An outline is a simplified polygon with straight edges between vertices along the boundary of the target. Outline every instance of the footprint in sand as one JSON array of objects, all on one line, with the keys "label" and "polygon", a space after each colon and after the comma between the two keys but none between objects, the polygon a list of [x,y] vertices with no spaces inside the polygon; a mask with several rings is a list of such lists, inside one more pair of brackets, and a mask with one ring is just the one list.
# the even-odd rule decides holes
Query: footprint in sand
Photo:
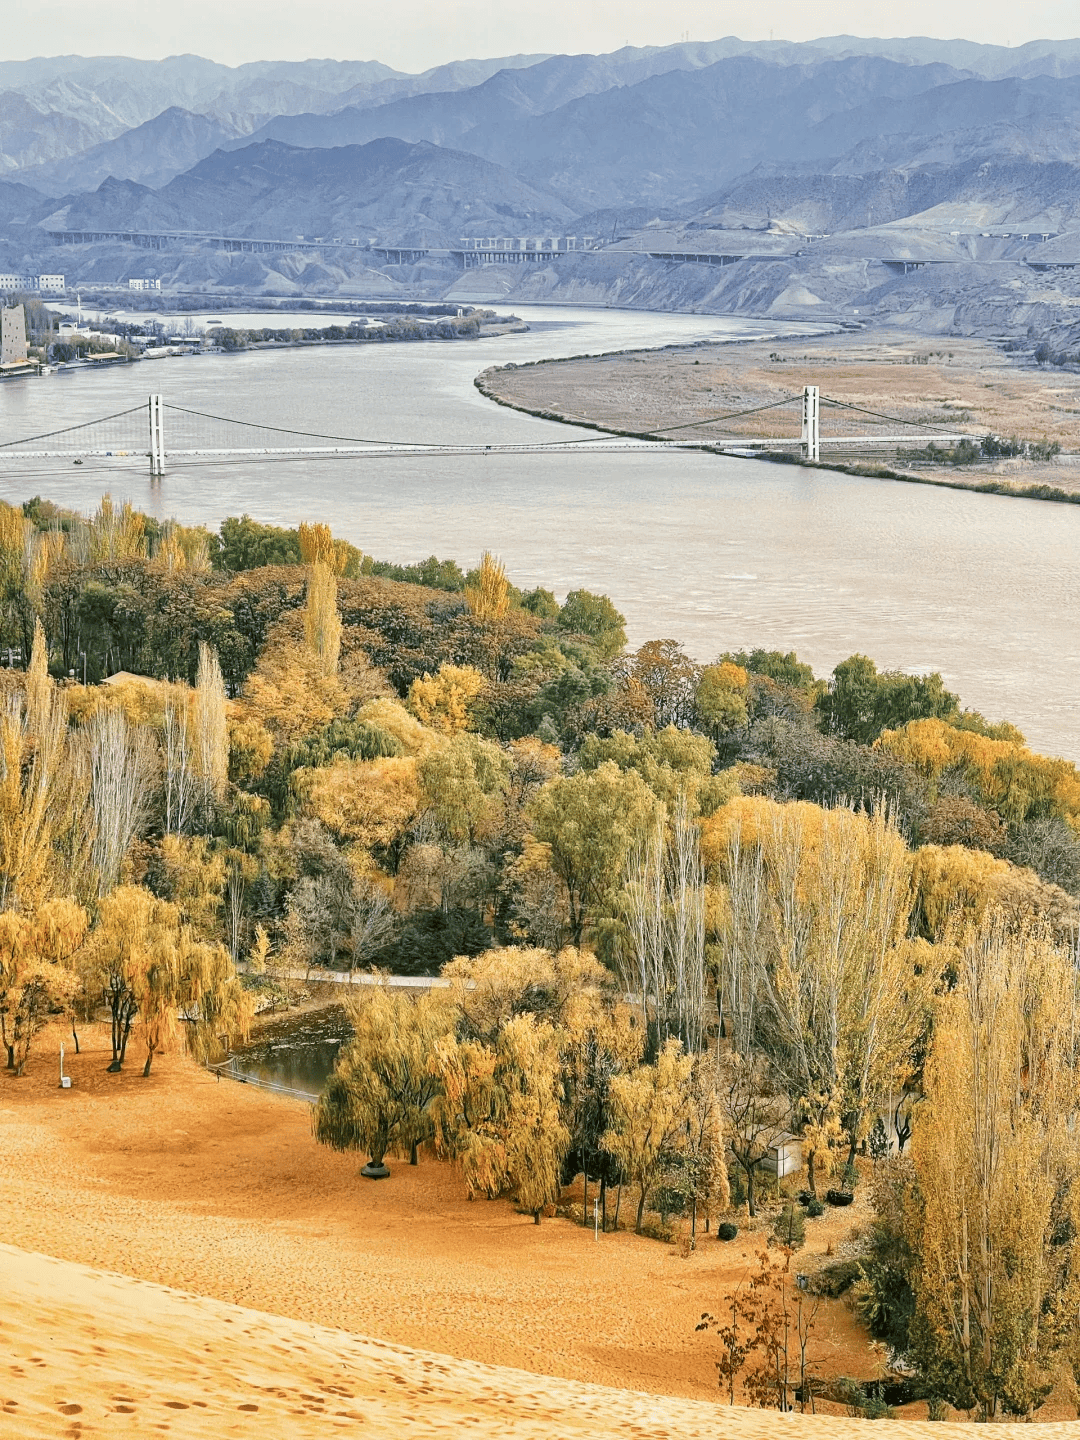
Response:
[{"label": "footprint in sand", "polygon": [[259,1410],[259,1406],[251,1403],[238,1405],[237,1409],[241,1411],[251,1412],[255,1412]]},{"label": "footprint in sand", "polygon": [[82,1413],[83,1407],[76,1403],[69,1403],[58,1406],[60,1413],[67,1415],[73,1415]]},{"label": "footprint in sand", "polygon": [[184,1410],[190,1407],[186,1402],[174,1401],[163,1402],[166,1408],[170,1408],[178,1410]]}]

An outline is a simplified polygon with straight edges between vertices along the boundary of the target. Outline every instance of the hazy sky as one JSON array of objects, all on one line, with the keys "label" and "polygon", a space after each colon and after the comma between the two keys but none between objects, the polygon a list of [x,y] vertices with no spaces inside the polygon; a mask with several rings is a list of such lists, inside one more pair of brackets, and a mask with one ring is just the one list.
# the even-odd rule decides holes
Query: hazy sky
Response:
[{"label": "hazy sky", "polygon": [[977,0],[911,0],[900,6],[856,0],[822,0],[817,6],[794,0],[549,0],[269,0],[41,0],[0,0],[0,59],[62,54],[119,54],[150,58],[191,51],[233,65],[247,60],[322,57],[381,60],[401,70],[418,71],[451,59],[542,52],[602,52],[626,45],[666,45],[683,39],[708,40],[732,34],[751,41],[773,37],[800,40],[831,34],[956,36],[988,43],[1017,45],[1034,38],[1070,38],[1080,33],[1076,0],[1028,0],[1022,4]]}]

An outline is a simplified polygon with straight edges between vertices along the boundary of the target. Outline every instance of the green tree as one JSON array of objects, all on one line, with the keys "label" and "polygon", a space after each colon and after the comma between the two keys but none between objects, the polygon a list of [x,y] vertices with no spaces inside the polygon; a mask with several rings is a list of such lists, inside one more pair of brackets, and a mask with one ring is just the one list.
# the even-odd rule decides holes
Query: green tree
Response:
[{"label": "green tree", "polygon": [[895,671],[879,672],[874,661],[857,653],[836,666],[829,688],[816,702],[827,728],[844,738],[863,744],[872,744],[885,729],[896,730],[913,720],[932,719],[954,720],[960,717],[957,697],[945,689],[941,676],[937,671],[923,677]]},{"label": "green tree", "polygon": [[270,565],[298,565],[302,562],[297,530],[261,524],[245,514],[239,518],[229,517],[222,522],[219,536],[210,536],[210,562],[216,570],[243,571]]},{"label": "green tree", "polygon": [[587,925],[596,918],[602,907],[612,908],[613,895],[620,884],[631,848],[652,822],[659,804],[641,777],[635,771],[621,771],[613,761],[606,761],[593,770],[553,781],[542,790],[528,809],[535,840],[546,846],[552,870],[565,888],[569,910],[572,943],[579,945]]},{"label": "green tree", "polygon": [[601,660],[611,659],[626,647],[625,619],[616,609],[608,597],[595,595],[585,590],[570,591],[555,623],[560,630],[583,636],[590,640]]}]

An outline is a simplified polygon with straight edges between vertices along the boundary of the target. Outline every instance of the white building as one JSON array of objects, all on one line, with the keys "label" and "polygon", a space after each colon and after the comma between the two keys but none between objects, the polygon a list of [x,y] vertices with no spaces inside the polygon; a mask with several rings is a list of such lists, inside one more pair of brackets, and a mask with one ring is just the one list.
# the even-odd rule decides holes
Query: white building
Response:
[{"label": "white building", "polygon": [[135,291],[140,291],[161,290],[161,280],[148,278],[130,278],[128,282],[129,289]]},{"label": "white building", "polygon": [[61,275],[45,275],[33,276],[10,274],[0,274],[0,290],[14,290],[28,292],[61,293],[65,291],[65,277]]}]

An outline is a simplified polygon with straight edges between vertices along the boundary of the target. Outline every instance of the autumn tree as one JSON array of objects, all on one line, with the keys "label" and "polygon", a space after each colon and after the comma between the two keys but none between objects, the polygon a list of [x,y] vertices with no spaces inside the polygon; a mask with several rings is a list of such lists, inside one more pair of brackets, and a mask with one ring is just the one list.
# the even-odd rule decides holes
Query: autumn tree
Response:
[{"label": "autumn tree", "polygon": [[98,895],[104,895],[118,883],[122,866],[133,842],[144,832],[150,820],[157,777],[157,748],[148,729],[129,725],[121,708],[110,707],[99,710],[81,733],[89,782],[89,806],[93,818],[92,859]]},{"label": "autumn tree", "polygon": [[384,983],[375,983],[349,995],[348,1010],[355,1038],[342,1050],[313,1114],[313,1131],[317,1141],[339,1151],[360,1151],[368,1154],[370,1168],[379,1172],[387,1154],[408,1154],[412,1165],[417,1164],[419,1146],[434,1136],[432,1109],[441,1085],[435,1063],[436,1047],[453,1029],[454,1011],[444,992],[433,990],[416,995],[390,988]]},{"label": "autumn tree", "polygon": [[450,1036],[436,1047],[436,1067],[443,1091],[436,1103],[437,1138],[442,1150],[458,1160],[469,1194],[483,1193],[493,1197],[509,1191],[516,1194],[520,1206],[539,1224],[543,1210],[558,1199],[562,1162],[571,1139],[561,1112],[559,1090],[561,1071],[558,1038],[552,1023],[521,1012],[501,1026],[492,1044]]},{"label": "autumn tree", "polygon": [[603,1138],[603,1146],[616,1160],[631,1183],[639,1188],[635,1230],[640,1235],[647,1197],[666,1164],[685,1149],[693,1114],[692,1083],[693,1059],[683,1053],[678,1040],[668,1040],[653,1065],[643,1065],[630,1073],[613,1077],[610,1085],[612,1125]]},{"label": "autumn tree", "polygon": [[694,698],[694,710],[701,726],[716,739],[745,728],[748,723],[748,702],[749,678],[746,670],[728,661],[723,661],[702,669]]},{"label": "autumn tree", "polygon": [[434,678],[426,673],[414,681],[409,691],[408,704],[410,711],[425,725],[451,736],[473,727],[473,705],[484,688],[484,677],[474,667],[443,664]]},{"label": "autumn tree", "polygon": [[39,624],[36,629],[25,694],[10,693],[0,705],[0,910],[31,911],[51,894],[68,888],[62,841],[65,832],[73,830],[74,855],[86,828],[85,794],[73,767],[67,727],[67,710],[63,695],[48,677],[44,634]]},{"label": "autumn tree", "polygon": [[887,815],[861,816],[849,810],[748,800],[735,802],[723,818],[729,844],[720,866],[727,885],[727,920],[721,936],[721,1002],[741,1054],[764,1053],[805,1127],[809,1185],[813,1192],[817,1161],[827,1166],[842,1123],[848,1135],[850,1161],[877,1104],[883,1103],[903,1079],[925,1022],[927,997],[936,976],[931,962],[921,964],[906,937],[911,904],[910,855]]},{"label": "autumn tree", "polygon": [[690,659],[677,641],[667,639],[650,641],[639,648],[625,663],[629,678],[640,685],[651,701],[654,724],[658,730],[670,725],[685,729],[692,717],[701,674],[700,668]]},{"label": "autumn tree", "polygon": [[572,943],[580,944],[587,925],[593,921],[602,907],[612,906],[631,848],[652,823],[658,804],[637,772],[623,772],[610,760],[595,769],[553,781],[539,793],[529,810],[534,840],[547,847],[548,864],[563,886],[569,908]]},{"label": "autumn tree", "polygon": [[89,942],[91,960],[110,1011],[112,1048],[111,1073],[122,1069],[131,1032],[138,1020],[148,1052],[143,1073],[148,1077],[155,1053],[175,1034],[182,1019],[187,1047],[200,1059],[211,1053],[220,1037],[245,1033],[251,1014],[249,998],[240,986],[225,947],[198,941],[181,922],[179,909],[136,886],[119,886],[100,901],[97,922]]},{"label": "autumn tree", "polygon": [[20,1077],[29,1056],[33,1040],[57,1009],[67,1009],[81,985],[75,962],[85,938],[88,921],[84,908],[69,899],[47,899],[33,913],[0,912],[0,1039],[5,1047],[7,1068]]},{"label": "autumn tree", "polygon": [[198,798],[204,823],[208,828],[222,799],[228,778],[229,752],[225,687],[217,653],[211,646],[200,642],[197,678],[194,699],[195,772],[198,780]]},{"label": "autumn tree", "polygon": [[478,621],[485,622],[497,621],[504,618],[509,608],[509,583],[503,563],[486,550],[482,555],[474,584],[465,586],[465,599],[471,613]]},{"label": "autumn tree", "polygon": [[941,998],[924,1079],[925,1099],[916,1107],[912,1148],[917,1187],[909,1199],[907,1219],[915,1261],[913,1355],[936,1393],[991,1420],[1003,1410],[1030,1418],[1050,1393],[1063,1350],[1075,1342],[1075,1316],[1080,1297],[1080,1257],[1075,1220],[1080,1202],[1080,1159],[1075,1132],[1077,1109],[1076,971],[1069,957],[1056,950],[1045,931],[1012,928],[992,913],[968,933],[960,949],[957,985]]},{"label": "autumn tree", "polygon": [[456,844],[475,844],[492,836],[497,830],[503,814],[502,798],[508,788],[510,768],[507,756],[497,745],[472,733],[458,733],[446,746],[431,751],[420,760],[417,770],[422,803],[440,835]]},{"label": "autumn tree", "polygon": [[689,815],[686,797],[681,795],[669,827],[660,812],[652,829],[638,840],[629,857],[621,905],[627,936],[626,984],[638,994],[645,1026],[654,1025],[658,1045],[673,1037],[680,1040],[692,1054],[702,1050],[706,983],[706,906],[705,883],[697,829]]},{"label": "autumn tree", "polygon": [[315,658],[320,672],[327,677],[336,675],[339,663],[341,640],[341,622],[337,602],[337,582],[330,566],[321,561],[315,561],[308,573],[307,594],[304,612],[304,633],[307,646]]}]

